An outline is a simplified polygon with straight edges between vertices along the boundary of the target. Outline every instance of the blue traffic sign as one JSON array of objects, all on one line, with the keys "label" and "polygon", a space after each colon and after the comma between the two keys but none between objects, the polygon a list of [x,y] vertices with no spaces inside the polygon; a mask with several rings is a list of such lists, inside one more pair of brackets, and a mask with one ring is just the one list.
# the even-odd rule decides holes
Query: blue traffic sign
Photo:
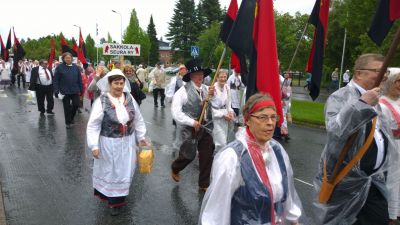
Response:
[{"label": "blue traffic sign", "polygon": [[191,56],[195,57],[198,56],[199,56],[199,47],[197,46],[191,46]]}]

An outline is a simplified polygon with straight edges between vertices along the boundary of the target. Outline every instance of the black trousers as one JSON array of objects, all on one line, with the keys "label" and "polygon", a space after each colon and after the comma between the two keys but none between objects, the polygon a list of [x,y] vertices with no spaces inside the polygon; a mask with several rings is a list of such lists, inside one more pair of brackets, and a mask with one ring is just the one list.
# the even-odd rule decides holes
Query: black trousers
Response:
[{"label": "black trousers", "polygon": [[26,82],[26,78],[25,74],[19,74],[17,75],[18,87],[20,87],[20,82],[22,77],[22,84],[24,89],[25,87]]},{"label": "black trousers", "polygon": [[76,114],[78,107],[79,109],[80,101],[79,94],[66,94],[63,99],[63,104],[65,120],[65,124],[68,125],[73,121],[74,117]]},{"label": "black trousers", "polygon": [[[203,188],[207,188],[210,183],[210,176],[213,159],[214,148],[213,139],[211,135],[202,128],[197,136],[198,141],[197,146],[199,161],[199,174],[198,183],[199,187]],[[189,159],[185,153],[187,145],[184,143],[192,139],[192,127],[184,126],[182,129],[180,134],[183,141],[179,151],[179,155],[177,159],[172,163],[171,168],[175,173],[178,173],[194,160],[195,157]]]},{"label": "black trousers", "polygon": [[155,89],[153,89],[154,105],[156,105],[157,107],[158,103],[158,93],[160,93],[161,99],[161,106],[164,106],[165,93],[165,89],[157,88]]},{"label": "black trousers", "polygon": [[[35,86],[37,101],[38,106],[38,110],[43,113],[46,111],[51,113],[54,107],[53,90],[53,85],[49,85],[45,86],[45,85],[36,84]],[[44,100],[46,99],[47,103],[47,110],[45,110]]]},{"label": "black trousers", "polygon": [[379,190],[374,184],[371,184],[371,187],[369,191],[368,196],[364,205],[361,210],[357,216],[357,221],[352,225],[387,225],[389,222],[388,203],[385,198]]}]

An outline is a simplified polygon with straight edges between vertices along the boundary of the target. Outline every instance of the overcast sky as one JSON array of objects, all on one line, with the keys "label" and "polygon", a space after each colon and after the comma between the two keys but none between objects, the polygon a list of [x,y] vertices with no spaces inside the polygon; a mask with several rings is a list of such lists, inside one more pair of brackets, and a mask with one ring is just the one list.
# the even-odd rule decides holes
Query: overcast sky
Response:
[{"label": "overcast sky", "polygon": [[[54,0],[50,1],[40,0],[12,0],[2,5],[2,11],[0,14],[0,33],[5,43],[10,29],[13,25],[18,39],[25,38],[37,38],[62,32],[68,38],[74,37],[77,39],[79,35],[79,28],[72,26],[74,25],[81,26],[84,38],[90,33],[92,37],[96,39],[96,23],[98,24],[99,30],[98,38],[105,37],[109,31],[113,39],[119,42],[121,35],[121,16],[111,11],[114,10],[122,14],[122,26],[124,30],[129,23],[130,13],[134,7],[137,13],[140,25],[145,31],[149,22],[150,16],[152,13],[155,24],[158,38],[165,35],[168,31],[168,24],[173,14],[174,5],[176,0],[123,0],[101,1],[77,0]],[[293,14],[297,11],[310,14],[316,0],[274,0],[275,8],[280,12],[288,12]],[[220,0],[221,7],[228,6],[231,0]],[[239,6],[242,0],[238,0]],[[196,4],[200,0],[195,0]]]}]

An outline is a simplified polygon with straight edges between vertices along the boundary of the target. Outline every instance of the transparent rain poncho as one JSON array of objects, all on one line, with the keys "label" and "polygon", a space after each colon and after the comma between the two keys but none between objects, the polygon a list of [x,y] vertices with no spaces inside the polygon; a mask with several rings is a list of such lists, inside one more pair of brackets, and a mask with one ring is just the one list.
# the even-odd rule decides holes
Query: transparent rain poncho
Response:
[{"label": "transparent rain poncho", "polygon": [[[293,179],[293,171],[288,157],[282,146],[274,140],[269,140],[263,149],[262,147],[262,156],[264,160],[272,192],[272,197],[266,194],[268,188],[263,185],[260,177],[256,171],[254,164],[245,160],[249,160],[248,142],[250,145],[251,143],[245,129],[240,129],[236,135],[236,140],[229,144],[216,155],[214,159],[211,176],[211,183],[204,197],[200,214],[199,224],[203,225],[252,224],[271,224],[271,218],[275,217],[275,224],[289,224],[293,222],[299,221],[302,214],[302,205],[294,186]],[[272,216],[271,203],[272,199],[274,203],[274,215]],[[284,168],[285,173],[282,173],[282,165]]]},{"label": "transparent rain poncho", "polygon": [[[387,130],[388,122],[380,116],[380,110],[378,106],[375,108],[359,100],[360,94],[352,80],[346,87],[344,87],[330,96],[325,106],[326,126],[328,140],[320,159],[318,173],[314,183],[317,195],[314,200],[315,212],[318,221],[317,224],[332,225],[351,225],[356,221],[356,217],[366,201],[372,182],[389,202],[388,191],[395,186],[399,178],[399,157]],[[319,203],[318,197],[323,175],[323,163],[326,159],[326,169],[328,178],[329,178],[336,163],[340,153],[350,135],[358,131],[359,132],[343,163],[345,165],[349,162],[364,143],[367,135],[366,131],[366,127],[376,115],[378,118],[378,126],[383,134],[387,137],[389,143],[387,148],[386,157],[384,157],[382,165],[375,169],[377,170],[368,176],[360,167],[360,163],[357,163],[352,169],[335,188],[327,204],[323,204]]]}]

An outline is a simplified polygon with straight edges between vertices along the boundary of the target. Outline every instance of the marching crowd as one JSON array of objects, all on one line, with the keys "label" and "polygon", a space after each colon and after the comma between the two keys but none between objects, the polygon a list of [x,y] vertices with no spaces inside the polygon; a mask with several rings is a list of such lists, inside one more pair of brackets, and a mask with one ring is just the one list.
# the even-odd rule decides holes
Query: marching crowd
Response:
[{"label": "marching crowd", "polygon": [[[292,92],[290,73],[281,74],[281,91],[284,119],[282,126],[277,128],[278,115],[276,105],[268,93],[256,93],[246,101],[242,97],[246,87],[239,73],[221,69],[216,76],[216,83],[205,84],[205,78],[209,78],[213,71],[194,59],[180,65],[177,72],[167,84],[167,75],[160,62],[151,71],[143,66],[122,65],[117,61],[110,67],[101,62],[95,69],[90,65],[85,68],[79,63],[75,65],[71,53],[63,53],[61,62],[52,62],[53,66],[49,70],[47,60],[21,60],[18,64],[18,71],[12,72],[12,61],[0,61],[0,84],[4,86],[22,83],[22,88],[29,81],[29,90],[36,92],[38,111],[42,114],[53,115],[54,97],[62,99],[66,128],[73,128],[75,115],[83,105],[83,98],[89,99],[92,107],[87,127],[87,142],[94,158],[93,175],[94,195],[107,203],[112,215],[118,215],[126,202],[136,165],[138,148],[149,145],[140,105],[146,97],[145,88],[154,94],[154,107],[166,108],[166,101],[171,101],[172,123],[176,128],[172,147],[179,153],[170,166],[172,180],[179,183],[182,178],[180,172],[195,159],[199,159],[199,172],[198,181],[199,191],[205,192],[198,224],[303,224],[304,212],[294,184],[293,171],[288,155],[278,139],[289,140],[288,123],[292,121],[290,112]],[[322,153],[314,185],[318,198],[314,202],[319,224],[340,225],[381,225],[394,223],[400,215],[399,151],[400,147],[400,69],[390,68],[379,88],[374,86],[384,57],[377,54],[363,54],[356,60],[351,81],[345,80],[347,85],[331,94],[326,103],[325,111],[327,142]]]}]

